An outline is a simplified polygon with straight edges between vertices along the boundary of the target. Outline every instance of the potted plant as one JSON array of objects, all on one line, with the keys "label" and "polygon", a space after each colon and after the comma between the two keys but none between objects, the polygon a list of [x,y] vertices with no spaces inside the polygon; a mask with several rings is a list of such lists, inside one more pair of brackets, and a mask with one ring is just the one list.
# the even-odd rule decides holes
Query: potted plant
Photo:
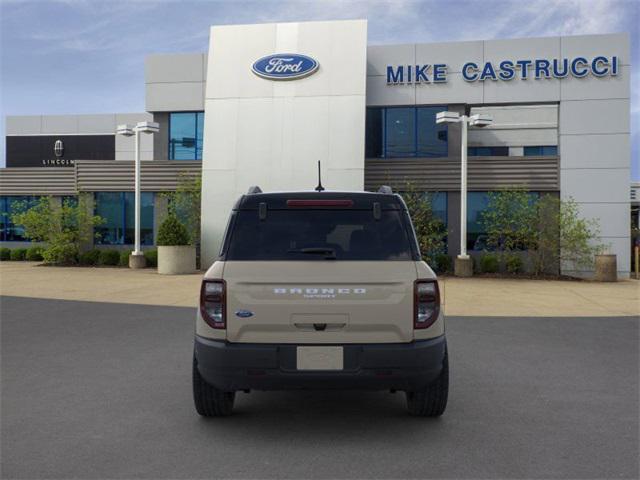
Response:
[{"label": "potted plant", "polygon": [[196,268],[196,251],[195,246],[190,245],[189,236],[187,229],[179,220],[175,214],[169,214],[160,226],[157,239],[158,249],[158,273],[163,274],[186,274],[195,272]]}]

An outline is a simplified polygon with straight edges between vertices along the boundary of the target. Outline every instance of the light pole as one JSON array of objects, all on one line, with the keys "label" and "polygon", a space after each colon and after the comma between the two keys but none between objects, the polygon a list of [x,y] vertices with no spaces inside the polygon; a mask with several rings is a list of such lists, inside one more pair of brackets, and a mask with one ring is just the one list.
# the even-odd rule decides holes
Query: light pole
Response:
[{"label": "light pole", "polygon": [[436,123],[461,123],[461,167],[460,214],[460,252],[455,261],[455,276],[471,276],[473,272],[473,265],[472,261],[467,253],[467,150],[468,125],[479,127],[484,127],[492,124],[492,117],[481,114],[477,114],[469,116],[460,114],[456,112],[443,111],[436,114]]},{"label": "light pole", "polygon": [[135,215],[134,228],[135,232],[134,249],[129,258],[129,268],[145,268],[145,258],[141,250],[140,243],[140,171],[140,133],[152,134],[159,132],[159,124],[155,122],[148,122],[139,122],[133,127],[129,125],[118,125],[116,133],[126,137],[135,136],[135,159],[134,176],[135,194],[134,209]]}]

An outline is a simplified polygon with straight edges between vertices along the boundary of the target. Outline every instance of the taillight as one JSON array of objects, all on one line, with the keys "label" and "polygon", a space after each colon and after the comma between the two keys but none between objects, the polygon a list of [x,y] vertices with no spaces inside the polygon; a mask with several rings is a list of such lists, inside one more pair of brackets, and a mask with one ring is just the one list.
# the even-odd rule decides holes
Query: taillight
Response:
[{"label": "taillight", "polygon": [[414,329],[424,329],[430,327],[437,319],[439,315],[440,305],[440,301],[439,288],[436,280],[419,280],[415,282],[414,291]]},{"label": "taillight", "polygon": [[226,283],[222,280],[208,280],[206,279],[202,281],[200,300],[200,309],[202,317],[208,325],[215,329],[222,329],[226,328]]}]

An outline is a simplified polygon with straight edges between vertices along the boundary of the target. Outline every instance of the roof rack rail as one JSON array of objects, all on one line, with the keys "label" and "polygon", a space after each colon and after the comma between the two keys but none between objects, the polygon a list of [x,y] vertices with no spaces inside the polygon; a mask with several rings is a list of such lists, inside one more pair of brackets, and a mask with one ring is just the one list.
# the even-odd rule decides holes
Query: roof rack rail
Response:
[{"label": "roof rack rail", "polygon": [[260,187],[255,185],[249,188],[247,194],[256,194],[263,193]]},{"label": "roof rack rail", "polygon": [[393,191],[391,187],[387,185],[383,185],[378,189],[378,193],[385,194],[393,194]]}]

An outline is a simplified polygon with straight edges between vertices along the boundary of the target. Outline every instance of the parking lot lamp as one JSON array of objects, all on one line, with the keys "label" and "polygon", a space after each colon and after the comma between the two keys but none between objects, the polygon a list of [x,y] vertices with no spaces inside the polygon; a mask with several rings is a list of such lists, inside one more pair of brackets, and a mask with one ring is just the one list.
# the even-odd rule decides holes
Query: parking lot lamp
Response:
[{"label": "parking lot lamp", "polygon": [[471,276],[473,272],[473,263],[467,252],[467,163],[468,125],[479,127],[484,127],[492,124],[492,117],[482,114],[476,114],[469,116],[465,115],[461,115],[457,112],[442,111],[436,114],[436,123],[461,123],[461,157],[460,222],[460,252],[455,261],[455,276]]},{"label": "parking lot lamp", "polygon": [[150,134],[159,132],[159,124],[155,122],[145,122],[139,122],[133,127],[126,125],[118,125],[116,133],[127,137],[134,136],[135,140],[134,184],[135,188],[134,213],[135,218],[134,223],[135,238],[134,241],[134,249],[129,258],[129,268],[144,268],[145,264],[145,259],[141,250],[140,219],[140,169],[140,133]]}]

